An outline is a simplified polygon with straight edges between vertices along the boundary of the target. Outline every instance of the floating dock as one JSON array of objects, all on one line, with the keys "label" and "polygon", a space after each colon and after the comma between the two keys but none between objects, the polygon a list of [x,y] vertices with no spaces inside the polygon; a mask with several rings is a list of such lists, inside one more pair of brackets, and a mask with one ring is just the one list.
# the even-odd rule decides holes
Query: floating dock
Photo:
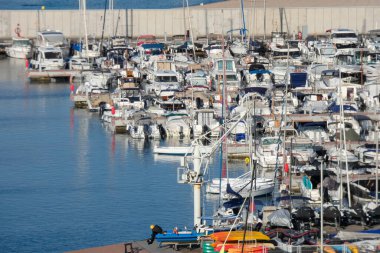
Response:
[{"label": "floating dock", "polygon": [[34,80],[48,79],[55,78],[67,78],[67,79],[78,76],[80,75],[80,71],[76,70],[48,70],[44,71],[34,70],[28,70],[30,69],[26,70],[26,75],[29,79]]}]

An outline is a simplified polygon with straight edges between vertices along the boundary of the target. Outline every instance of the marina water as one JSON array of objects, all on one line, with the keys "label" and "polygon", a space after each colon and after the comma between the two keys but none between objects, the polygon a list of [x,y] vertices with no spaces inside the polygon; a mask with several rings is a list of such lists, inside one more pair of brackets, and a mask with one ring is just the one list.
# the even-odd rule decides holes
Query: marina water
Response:
[{"label": "marina water", "polygon": [[[69,97],[70,89],[68,82],[58,83],[30,83],[24,72],[24,60],[8,59],[0,60],[0,105],[2,109],[0,121],[0,252],[57,252],[105,245],[148,238],[150,234],[149,224],[158,224],[167,230],[175,227],[192,229],[193,219],[193,194],[190,185],[177,184],[177,168],[180,164],[180,156],[165,156],[152,154],[154,145],[178,145],[190,144],[189,140],[170,139],[164,142],[134,140],[126,135],[113,135],[101,122],[97,113],[91,113],[84,109],[74,109]],[[218,206],[218,196],[204,196],[203,201],[205,215],[211,215],[213,210]],[[244,164],[232,165],[229,176],[237,176],[248,169]],[[219,176],[219,159],[217,155],[213,160],[212,177]]]},{"label": "marina water", "polygon": [[0,116],[0,225],[0,252],[58,252],[147,238],[150,236],[149,224],[159,224],[167,230],[169,225],[183,227],[193,224],[192,191],[190,186],[177,184],[177,173],[176,169],[179,165],[179,157],[153,156],[152,151],[154,142],[135,141],[124,135],[113,135],[101,124],[98,114],[74,109],[69,97],[69,83],[29,83],[24,75],[24,60],[5,59],[0,61],[0,105],[2,109]]}]

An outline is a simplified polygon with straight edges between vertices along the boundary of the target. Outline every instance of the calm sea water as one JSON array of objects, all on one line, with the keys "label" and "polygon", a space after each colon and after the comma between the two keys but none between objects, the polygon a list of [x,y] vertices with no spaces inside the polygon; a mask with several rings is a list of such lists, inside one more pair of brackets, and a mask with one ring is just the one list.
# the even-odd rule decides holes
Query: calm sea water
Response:
[{"label": "calm sea water", "polygon": [[[32,10],[36,10],[41,8],[41,6],[45,6],[46,10],[53,9],[78,9],[79,4],[79,0],[67,0],[63,1],[51,0],[14,0],[10,1],[0,0],[0,9]],[[154,9],[171,8],[175,8],[182,7],[184,0],[160,0],[156,1],[148,0],[114,0],[114,9]],[[87,0],[87,9],[103,9],[106,4],[106,0],[99,1],[100,0]],[[189,5],[198,5],[202,3],[210,3],[222,1],[223,0],[188,0]],[[107,0],[109,2],[112,0]]]}]

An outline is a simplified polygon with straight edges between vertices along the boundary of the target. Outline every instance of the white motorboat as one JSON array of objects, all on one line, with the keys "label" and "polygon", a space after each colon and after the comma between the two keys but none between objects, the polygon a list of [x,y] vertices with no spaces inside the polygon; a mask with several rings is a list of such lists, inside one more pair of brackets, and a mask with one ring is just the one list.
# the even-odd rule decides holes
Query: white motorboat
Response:
[{"label": "white motorboat", "polygon": [[233,194],[227,193],[227,184],[229,183],[232,190],[239,194],[243,197],[253,196],[253,197],[266,195],[271,193],[274,188],[274,182],[272,179],[264,178],[258,178],[253,181],[252,186],[252,195],[250,195],[251,184],[252,176],[251,172],[247,172],[242,175],[238,177],[234,178],[216,178],[212,179],[210,183],[207,185],[206,190],[207,193],[216,194],[220,194],[220,189],[222,192],[222,197],[225,199],[234,197]]},{"label": "white motorboat", "polygon": [[329,161],[336,163],[340,161],[341,163],[345,163],[347,159],[348,164],[349,163],[355,163],[359,161],[358,157],[353,153],[349,151],[342,149],[336,148],[338,147],[335,147],[328,149],[326,153],[327,156]]},{"label": "white motorboat", "polygon": [[[257,151],[256,153],[259,165],[264,168],[273,168],[277,166],[282,166],[285,160],[283,154],[283,152],[281,152],[282,146],[282,140],[278,137],[262,137],[260,140],[259,144],[257,147]],[[290,158],[288,154],[286,156],[286,160],[290,162]]]},{"label": "white motorboat", "polygon": [[68,41],[63,34],[63,33],[57,30],[43,30],[45,31],[41,31],[37,32],[36,47],[56,47],[60,48],[62,53],[62,57],[64,58],[68,57],[70,48],[70,45]]},{"label": "white motorboat", "polygon": [[32,69],[36,69],[40,71],[51,70],[60,70],[64,69],[65,66],[63,58],[62,51],[60,48],[56,47],[48,46],[50,47],[39,47],[33,54],[32,60],[30,62],[30,66]]},{"label": "white motorboat", "polygon": [[[153,153],[157,154],[168,155],[181,155],[192,154],[194,149],[194,147],[192,146],[173,146],[163,147],[155,146],[153,150]],[[200,146],[200,150],[201,154],[210,154],[212,150],[212,147],[210,146]]]},{"label": "white motorboat", "polygon": [[246,46],[241,42],[237,40],[231,44],[229,48],[232,55],[235,56],[242,56],[247,54],[248,50]]},{"label": "white motorboat", "polygon": [[6,52],[9,57],[21,59],[26,59],[31,58],[32,49],[31,45],[31,41],[27,38],[12,38],[12,46],[6,48]]},{"label": "white motorboat", "polygon": [[365,164],[376,165],[376,159],[380,159],[379,153],[377,149],[376,148],[376,144],[365,144],[358,147],[354,150],[354,153],[358,158],[360,162]]}]

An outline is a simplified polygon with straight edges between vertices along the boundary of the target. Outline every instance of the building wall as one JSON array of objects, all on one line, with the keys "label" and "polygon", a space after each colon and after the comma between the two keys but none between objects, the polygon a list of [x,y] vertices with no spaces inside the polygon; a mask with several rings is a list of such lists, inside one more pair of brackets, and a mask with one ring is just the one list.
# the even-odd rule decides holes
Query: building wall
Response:
[{"label": "building wall", "polygon": [[[288,8],[283,10],[283,25],[282,30],[291,34],[295,34],[299,31],[305,31],[309,34],[324,34],[327,29],[334,28],[348,28],[353,29],[359,33],[364,33],[372,29],[380,29],[380,7],[364,7],[360,8],[354,7],[332,8]],[[188,10],[178,9],[156,10],[132,10],[121,10],[107,11],[104,35],[107,37],[113,34],[136,37],[142,34],[154,34],[160,37],[183,34],[185,30],[189,30]],[[68,37],[80,37],[84,35],[83,15],[77,10],[66,10],[6,11],[2,10],[0,14],[0,38],[10,38],[16,35],[14,31],[19,23],[22,35],[26,37],[35,37],[37,31],[45,28],[60,30]],[[242,21],[240,9],[213,9],[209,8],[199,9],[190,9],[190,19],[194,36],[201,36],[210,33],[225,33],[232,29],[242,28]],[[268,35],[273,31],[281,31],[280,8],[266,8],[266,31],[264,31],[264,8],[245,9],[246,27],[251,35],[263,36],[264,32]],[[86,19],[89,36],[101,37],[102,33],[104,10],[88,10]],[[233,34],[238,36],[238,31]]]}]

